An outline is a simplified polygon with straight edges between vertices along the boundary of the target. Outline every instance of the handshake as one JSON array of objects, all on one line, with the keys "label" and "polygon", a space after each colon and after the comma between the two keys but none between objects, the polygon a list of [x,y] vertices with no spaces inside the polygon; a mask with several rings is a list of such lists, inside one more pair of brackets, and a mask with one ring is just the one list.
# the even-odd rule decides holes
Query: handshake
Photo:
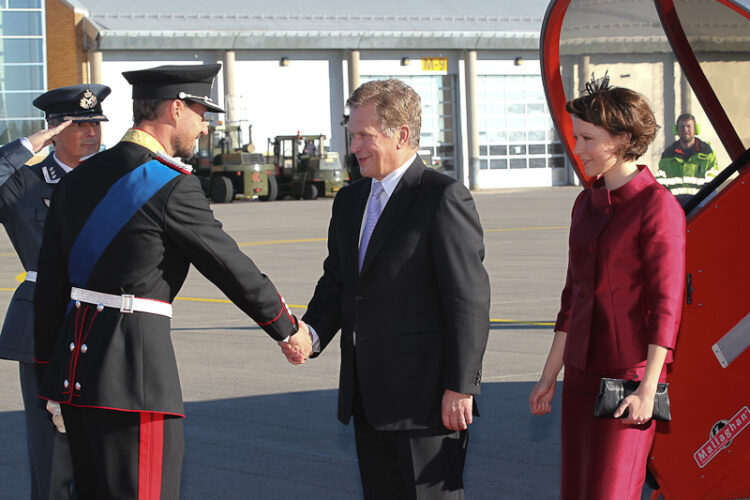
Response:
[{"label": "handshake", "polygon": [[278,342],[282,352],[290,363],[295,365],[304,363],[313,353],[313,348],[312,335],[307,324],[298,319],[299,327],[298,332],[291,336],[285,341]]}]

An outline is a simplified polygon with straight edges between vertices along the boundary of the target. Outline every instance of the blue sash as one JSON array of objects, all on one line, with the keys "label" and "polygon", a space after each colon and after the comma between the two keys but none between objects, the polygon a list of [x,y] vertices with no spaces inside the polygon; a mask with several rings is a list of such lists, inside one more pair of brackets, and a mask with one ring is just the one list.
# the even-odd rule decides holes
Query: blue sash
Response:
[{"label": "blue sash", "polygon": [[117,234],[139,209],[172,179],[181,174],[155,160],[143,164],[120,178],[110,188],[104,197],[94,209],[73,243],[69,259],[68,268],[69,279],[73,286],[85,288],[92,270],[102,254]]}]

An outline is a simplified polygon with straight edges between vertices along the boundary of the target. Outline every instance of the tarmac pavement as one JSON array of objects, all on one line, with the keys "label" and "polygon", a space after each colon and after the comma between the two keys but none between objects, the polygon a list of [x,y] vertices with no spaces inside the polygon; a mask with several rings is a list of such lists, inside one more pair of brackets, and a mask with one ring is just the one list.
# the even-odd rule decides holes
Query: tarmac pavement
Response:
[{"label": "tarmac pavement", "polygon": [[[186,404],[186,447],[181,494],[183,499],[351,499],[362,498],[351,426],[343,426],[336,419],[339,352],[335,340],[320,357],[301,366],[291,366],[284,360],[276,344],[224,297],[222,293],[193,268],[174,305],[173,338]],[[552,329],[565,277],[570,210],[580,188],[558,187],[478,192],[475,197],[485,231],[486,265],[492,285],[491,332],[484,362],[482,394],[478,400],[482,416],[472,423],[465,477],[467,499],[559,498],[559,393],[553,404],[553,415],[533,418],[528,411],[527,397],[541,371],[552,337]],[[326,251],[325,241],[332,199],[310,201],[287,200],[270,203],[243,201],[213,206],[218,219],[263,272],[269,275],[296,313],[301,316],[320,275]],[[15,499],[29,498],[29,479],[17,363],[0,359],[0,485],[0,498]],[[0,311],[5,311],[22,268],[3,230],[0,240],[0,297]]]}]

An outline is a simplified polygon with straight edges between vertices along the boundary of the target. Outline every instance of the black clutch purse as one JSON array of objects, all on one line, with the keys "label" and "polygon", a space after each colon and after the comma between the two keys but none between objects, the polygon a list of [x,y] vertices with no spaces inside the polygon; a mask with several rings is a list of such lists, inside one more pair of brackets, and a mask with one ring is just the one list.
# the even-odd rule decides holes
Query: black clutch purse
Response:
[{"label": "black clutch purse", "polygon": [[[613,418],[614,413],[620,405],[624,398],[633,393],[638,387],[640,383],[639,381],[608,378],[602,378],[600,384],[600,390],[596,400],[594,411],[595,418]],[[667,422],[671,421],[670,405],[668,394],[668,383],[658,383],[656,391],[653,412],[653,419]],[[629,410],[626,410],[622,417],[627,416]]]}]

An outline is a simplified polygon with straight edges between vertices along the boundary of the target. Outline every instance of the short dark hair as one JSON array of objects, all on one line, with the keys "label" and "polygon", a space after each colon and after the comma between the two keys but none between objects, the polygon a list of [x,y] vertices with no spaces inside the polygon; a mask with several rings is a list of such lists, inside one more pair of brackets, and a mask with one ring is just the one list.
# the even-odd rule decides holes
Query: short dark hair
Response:
[{"label": "short dark hair", "polygon": [[363,84],[354,91],[346,102],[346,106],[352,108],[359,108],[370,104],[374,104],[376,112],[381,122],[381,130],[386,136],[391,137],[401,125],[407,125],[410,130],[409,145],[415,149],[419,147],[421,123],[421,98],[412,87],[397,79],[388,79],[371,81]]},{"label": "short dark hair", "polygon": [[693,115],[689,113],[684,113],[680,115],[679,115],[675,123],[679,126],[680,122],[688,120],[692,120],[694,124],[696,123],[696,119],[695,119],[694,115]]},{"label": "short dark hair", "polygon": [[653,141],[660,127],[656,122],[655,116],[645,97],[639,93],[626,88],[618,87],[613,87],[593,91],[567,102],[566,109],[570,114],[582,120],[605,129],[610,135],[615,136],[623,134],[630,134],[631,138],[629,142],[621,153],[625,160],[632,161],[641,157]]},{"label": "short dark hair", "polygon": [[157,99],[135,99],[133,102],[133,121],[136,126],[143,121],[152,121],[156,119],[161,111],[163,104],[171,100]]}]

